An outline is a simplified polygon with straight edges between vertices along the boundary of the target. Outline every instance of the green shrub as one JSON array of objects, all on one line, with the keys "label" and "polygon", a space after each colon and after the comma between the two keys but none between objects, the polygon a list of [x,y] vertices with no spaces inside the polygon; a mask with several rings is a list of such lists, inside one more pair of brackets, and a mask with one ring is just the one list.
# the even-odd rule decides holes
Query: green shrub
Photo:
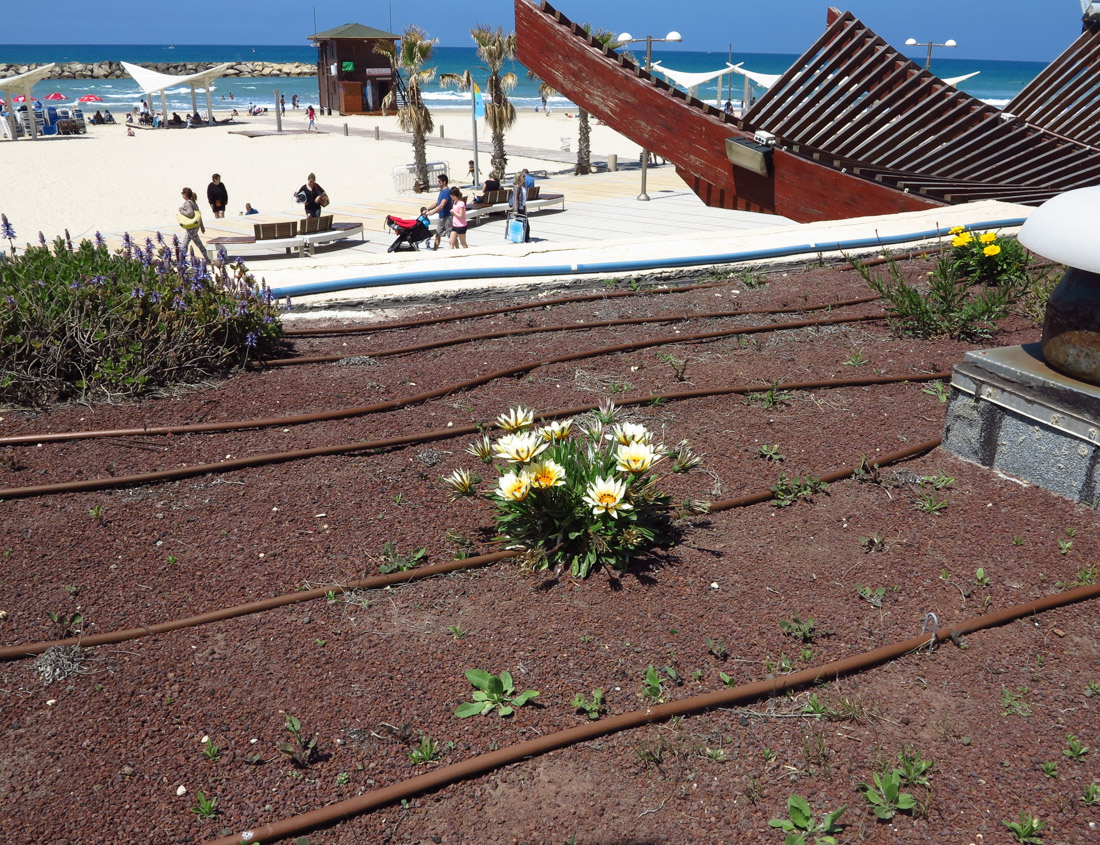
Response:
[{"label": "green shrub", "polygon": [[[268,357],[282,338],[281,309],[265,286],[259,289],[241,264],[214,267],[186,255],[177,236],[167,243],[158,232],[156,244],[149,238],[142,247],[125,235],[123,248],[111,254],[97,233],[95,244],[85,239],[75,248],[67,238],[57,238],[50,249],[43,237],[20,255],[0,256],[0,399],[5,404],[35,406],[71,399],[111,399],[138,395],[153,389],[221,374],[249,359]],[[14,233],[4,217],[5,237],[14,242]]]},{"label": "green shrub", "polygon": [[[1010,307],[1028,292],[1031,282],[1027,255],[1016,241],[987,233],[976,238],[960,229],[953,229],[952,251],[941,254],[934,269],[928,278],[926,289],[908,284],[895,261],[889,261],[887,278],[873,277],[868,269],[856,263],[857,270],[871,288],[885,300],[894,326],[900,333],[920,337],[948,337],[965,340],[989,337],[995,329],[996,321],[1008,315]],[[971,289],[980,284],[985,286],[976,293]]]},{"label": "green shrub", "polygon": [[[601,566],[624,570],[632,557],[671,542],[670,500],[658,490],[659,476],[653,467],[670,455],[670,471],[692,467],[699,461],[683,443],[673,450],[653,444],[652,434],[640,425],[630,423],[614,424],[616,408],[609,402],[588,426],[575,433],[572,420],[551,423],[533,430],[533,412],[517,407],[498,417],[498,426],[506,432],[493,443],[483,436],[467,450],[487,463],[498,459],[499,482],[489,497],[496,507],[496,522],[505,546],[524,548],[523,564],[535,570],[568,568],[575,577],[586,577]],[[455,496],[474,494],[477,482],[468,471],[457,470],[445,479]]]}]

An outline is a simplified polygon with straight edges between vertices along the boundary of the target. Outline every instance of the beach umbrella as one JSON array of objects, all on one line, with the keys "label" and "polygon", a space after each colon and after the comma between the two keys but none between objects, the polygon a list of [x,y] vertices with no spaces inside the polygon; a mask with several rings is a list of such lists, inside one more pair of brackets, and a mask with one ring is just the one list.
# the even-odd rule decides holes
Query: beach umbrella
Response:
[{"label": "beach umbrella", "polygon": [[54,92],[47,95],[44,99],[54,101],[61,101],[69,99],[64,95],[59,92]]},{"label": "beach umbrella", "polygon": [[79,98],[78,102],[104,102],[103,98],[93,94],[89,94],[83,96]]},{"label": "beach umbrella", "polygon": [[13,98],[13,102],[23,103],[27,101],[25,95],[18,95]]}]

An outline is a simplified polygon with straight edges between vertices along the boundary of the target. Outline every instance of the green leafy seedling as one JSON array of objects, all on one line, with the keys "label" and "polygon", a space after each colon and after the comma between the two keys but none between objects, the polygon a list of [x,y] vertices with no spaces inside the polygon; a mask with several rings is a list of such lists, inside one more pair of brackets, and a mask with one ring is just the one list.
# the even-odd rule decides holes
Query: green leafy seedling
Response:
[{"label": "green leafy seedling", "polygon": [[590,701],[583,693],[578,693],[573,699],[570,705],[577,710],[584,712],[590,720],[598,720],[600,717],[600,713],[603,708],[603,692],[602,688],[595,688],[592,692],[592,697]]},{"label": "green leafy seedling", "polygon": [[885,588],[881,587],[874,589],[858,584],[856,586],[858,595],[873,606],[880,608],[882,607],[885,594]]},{"label": "green leafy seedling", "polygon": [[929,786],[929,781],[928,773],[934,765],[934,761],[930,759],[924,759],[919,751],[906,746],[897,754],[898,766],[896,770],[905,784],[912,786]]},{"label": "green leafy seedling", "polygon": [[1033,816],[1021,809],[1019,822],[1005,820],[1001,821],[1012,833],[1015,840],[1026,845],[1042,845],[1042,838],[1038,835],[1048,824],[1037,816]]},{"label": "green leafy seedling", "polygon": [[216,806],[218,801],[217,797],[213,797],[207,798],[203,792],[199,791],[196,795],[197,805],[190,810],[203,819],[211,819],[215,817],[218,811]]},{"label": "green leafy seedling", "polygon": [[439,746],[432,738],[425,734],[421,734],[420,745],[412,747],[408,754],[410,761],[415,765],[435,761],[439,756]]},{"label": "green leafy seedling", "polygon": [[514,713],[515,708],[521,707],[539,695],[538,691],[528,690],[514,696],[515,688],[510,673],[504,671],[499,676],[479,669],[465,671],[465,675],[476,690],[473,695],[473,701],[461,704],[454,712],[458,719],[487,714],[496,708],[500,717],[507,717]]},{"label": "green leafy seedling", "polygon": [[278,750],[291,759],[295,766],[301,768],[307,768],[313,760],[317,751],[317,734],[308,740],[301,734],[301,724],[299,719],[289,714],[285,714],[285,720],[284,729],[291,734],[294,741],[290,743],[283,743],[278,746]]},{"label": "green leafy seedling", "polygon": [[1063,751],[1064,756],[1072,760],[1081,761],[1089,751],[1089,746],[1085,745],[1073,734],[1067,734],[1066,740],[1069,747]]},{"label": "green leafy seedling", "polygon": [[643,697],[656,702],[662,701],[663,689],[659,673],[651,663],[648,667],[643,679],[642,693]]},{"label": "green leafy seedling", "polygon": [[1051,779],[1057,777],[1058,762],[1053,760],[1049,761],[1045,761],[1039,765],[1045,777]]},{"label": "green leafy seedling", "polygon": [[1086,806],[1093,806],[1100,805],[1100,784],[1093,782],[1086,787],[1081,799]]},{"label": "green leafy seedling", "polygon": [[912,794],[900,791],[902,776],[900,771],[896,769],[890,772],[882,774],[873,773],[873,784],[861,783],[858,787],[871,807],[877,817],[882,820],[889,820],[898,812],[912,809],[916,804],[916,800]]},{"label": "green leafy seedling", "polygon": [[212,740],[208,739],[203,743],[202,750],[202,754],[207,760],[216,761],[221,757],[221,750],[219,746],[214,744]]},{"label": "green leafy seedling", "polygon": [[776,818],[769,820],[769,827],[780,829],[788,833],[784,845],[806,845],[807,837],[813,835],[817,845],[836,845],[836,839],[832,834],[841,832],[842,828],[837,821],[846,809],[847,805],[843,805],[838,809],[824,815],[819,823],[814,822],[812,811],[805,799],[799,795],[791,795],[788,800],[788,809],[789,819],[780,819]]},{"label": "green leafy seedling", "polygon": [[815,634],[814,630],[815,621],[812,617],[802,621],[799,614],[795,614],[791,620],[781,620],[778,625],[784,632],[800,642],[809,643],[813,641]]}]

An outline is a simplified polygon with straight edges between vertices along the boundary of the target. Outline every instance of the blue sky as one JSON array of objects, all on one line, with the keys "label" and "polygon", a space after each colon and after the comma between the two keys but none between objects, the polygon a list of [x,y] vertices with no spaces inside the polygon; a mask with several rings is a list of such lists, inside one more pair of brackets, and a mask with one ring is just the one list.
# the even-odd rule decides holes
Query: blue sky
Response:
[{"label": "blue sky", "polygon": [[[444,46],[470,46],[469,28],[478,23],[513,28],[513,0],[478,0],[474,3],[371,0],[190,0],[179,4],[145,0],[11,0],[4,12],[1,40],[27,43],[172,44],[301,44],[313,30],[315,12],[319,31],[352,21],[399,32],[412,22],[421,25]],[[1080,32],[1080,0],[849,0],[831,0],[839,8],[849,10],[896,47],[912,36],[918,41],[958,41],[957,49],[936,51],[942,57],[1044,61],[1054,59]],[[734,52],[802,53],[824,29],[827,0],[558,0],[557,7],[572,19],[635,35],[663,35],[674,28],[684,36],[683,49],[725,52],[732,42]],[[923,59],[925,48],[910,48],[909,55]]]}]

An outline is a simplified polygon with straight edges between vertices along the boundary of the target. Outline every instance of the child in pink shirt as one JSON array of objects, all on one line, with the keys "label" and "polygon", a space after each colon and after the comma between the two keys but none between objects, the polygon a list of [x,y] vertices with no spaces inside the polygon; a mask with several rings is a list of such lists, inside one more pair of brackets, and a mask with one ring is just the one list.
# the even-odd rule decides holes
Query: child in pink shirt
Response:
[{"label": "child in pink shirt", "polygon": [[458,187],[451,187],[450,192],[452,199],[451,213],[452,217],[452,230],[449,237],[450,249],[458,249],[460,243],[462,248],[468,248],[466,234],[468,227],[466,202]]}]

